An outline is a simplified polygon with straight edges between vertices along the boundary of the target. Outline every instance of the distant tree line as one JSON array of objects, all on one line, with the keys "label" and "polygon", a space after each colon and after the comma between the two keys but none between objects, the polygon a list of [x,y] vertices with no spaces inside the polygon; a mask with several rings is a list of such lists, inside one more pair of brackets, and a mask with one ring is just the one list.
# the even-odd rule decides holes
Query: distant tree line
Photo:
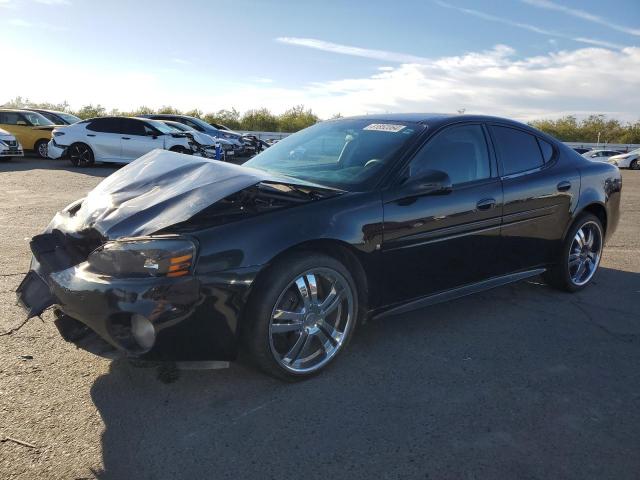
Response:
[{"label": "distant tree line", "polygon": [[[268,131],[293,133],[314,124],[321,120],[315,113],[301,105],[296,105],[278,116],[265,108],[247,110],[242,114],[236,109],[222,109],[215,112],[205,113],[198,109],[183,111],[171,106],[164,106],[158,109],[142,106],[132,111],[108,110],[100,104],[84,106],[78,110],[71,109],[67,101],[59,104],[45,103],[35,103],[21,97],[17,97],[3,105],[11,108],[30,107],[62,111],[74,114],[83,119],[108,115],[135,116],[143,114],[164,113],[183,114],[200,118],[209,123],[219,123],[236,130]],[[582,120],[570,115],[554,120],[533,120],[529,124],[563,141],[570,142],[640,144],[640,120],[633,123],[623,123],[617,120],[594,114]],[[338,114],[332,118],[337,118],[342,115]]]},{"label": "distant tree line", "polygon": [[571,142],[626,144],[640,144],[640,120],[633,123],[623,123],[614,119],[609,119],[604,115],[591,115],[580,121],[574,116],[570,115],[554,120],[538,120],[530,122],[530,125],[551,135],[562,141]]},{"label": "distant tree line", "polygon": [[198,109],[183,111],[171,106],[164,106],[158,109],[142,106],[132,111],[121,111],[116,109],[108,110],[100,104],[95,105],[91,104],[84,106],[77,110],[72,109],[67,102],[57,104],[51,103],[35,103],[21,97],[17,97],[2,106],[10,108],[20,108],[27,107],[61,111],[73,114],[83,119],[104,116],[136,116],[144,114],[182,114],[200,118],[206,122],[222,124],[234,130],[270,131],[275,132],[295,132],[317,123],[320,119],[315,113],[301,105],[294,106],[278,116],[265,108],[247,110],[242,114],[234,108],[230,110],[224,109],[215,112],[205,113]]}]

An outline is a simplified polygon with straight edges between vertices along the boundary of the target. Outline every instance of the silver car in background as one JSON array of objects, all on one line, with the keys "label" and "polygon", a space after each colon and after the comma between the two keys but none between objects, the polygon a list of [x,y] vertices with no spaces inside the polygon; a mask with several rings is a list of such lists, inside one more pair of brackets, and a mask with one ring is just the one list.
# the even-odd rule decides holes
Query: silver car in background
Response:
[{"label": "silver car in background", "polygon": [[620,168],[628,168],[634,170],[640,170],[640,147],[630,152],[617,155],[608,158],[608,163],[618,166]]},{"label": "silver car in background", "polygon": [[622,152],[614,150],[599,149],[595,149],[582,154],[582,156],[590,160],[594,161],[607,162],[610,157],[618,155],[622,153]]},{"label": "silver car in background", "polygon": [[14,157],[20,157],[24,156],[23,148],[15,136],[5,130],[0,129],[0,160],[9,160]]}]

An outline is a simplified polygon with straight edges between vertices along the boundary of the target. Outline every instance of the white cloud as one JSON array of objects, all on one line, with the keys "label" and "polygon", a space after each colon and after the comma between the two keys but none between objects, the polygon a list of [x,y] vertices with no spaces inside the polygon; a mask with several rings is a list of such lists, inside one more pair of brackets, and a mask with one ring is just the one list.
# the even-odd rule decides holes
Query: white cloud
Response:
[{"label": "white cloud", "polygon": [[181,65],[191,65],[189,64],[193,63],[188,60],[181,58],[176,57],[171,59],[172,62]]},{"label": "white cloud", "polygon": [[402,53],[382,50],[368,49],[359,47],[343,45],[312,38],[286,37],[280,37],[275,40],[286,44],[311,48],[328,52],[367,58],[393,62],[406,63],[420,63],[426,60],[425,58]]},{"label": "white cloud", "polygon": [[445,8],[456,10],[462,13],[480,18],[484,20],[507,25],[540,34],[553,37],[570,39],[576,42],[616,49],[622,49],[626,46],[610,42],[584,37],[576,37],[559,32],[553,31],[530,24],[515,21],[502,17],[497,16],[480,11],[456,6],[441,0],[433,0],[435,4]]},{"label": "white cloud", "polygon": [[548,0],[520,0],[525,3],[540,8],[557,11],[585,20],[602,25],[621,32],[636,36],[640,36],[640,29],[630,28],[610,21],[600,16],[578,9],[571,8]]},{"label": "white cloud", "polygon": [[306,84],[288,88],[249,79],[227,86],[218,83],[215,77],[194,70],[187,75],[163,72],[161,67],[142,71],[111,68],[84,59],[68,60],[59,57],[53,58],[38,51],[18,50],[20,46],[8,45],[7,58],[20,58],[24,64],[35,64],[48,73],[46,83],[38,76],[4,76],[1,103],[19,95],[35,101],[61,102],[67,100],[74,108],[91,103],[127,111],[143,104],[152,107],[172,105],[185,110],[197,107],[205,112],[234,107],[240,110],[265,106],[278,114],[294,104],[305,104],[325,119],[339,112],[345,115],[386,112],[434,111],[453,112],[465,107],[467,113],[495,114],[525,120],[571,114],[603,113],[625,120],[637,120],[640,114],[640,47],[631,47],[618,51],[600,48],[585,48],[518,59],[510,46],[499,45],[489,50],[423,60],[419,63],[401,63],[366,76]]}]

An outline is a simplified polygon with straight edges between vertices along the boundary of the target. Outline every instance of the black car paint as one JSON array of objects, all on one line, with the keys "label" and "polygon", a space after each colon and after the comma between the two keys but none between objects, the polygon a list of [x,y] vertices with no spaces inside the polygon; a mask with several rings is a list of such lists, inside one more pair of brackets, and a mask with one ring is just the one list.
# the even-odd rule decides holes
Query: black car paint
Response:
[{"label": "black car paint", "polygon": [[[112,279],[108,283],[82,270],[49,275],[50,286],[62,312],[87,324],[109,343],[128,354],[157,359],[186,360],[234,360],[243,319],[243,308],[262,274],[275,260],[295,249],[314,249],[338,255],[348,266],[361,285],[363,306],[373,315],[402,311],[538,274],[553,260],[572,221],[587,208],[603,217],[608,239],[617,226],[622,179],[617,168],[603,163],[590,162],[556,140],[525,125],[499,118],[476,116],[388,115],[371,119],[424,123],[428,128],[415,142],[399,152],[393,169],[370,191],[311,196],[270,209],[233,209],[227,217],[215,204],[181,223],[164,228],[159,233],[177,233],[194,239],[200,247],[193,276],[176,279]],[[539,170],[503,179],[500,161],[491,147],[493,177],[441,195],[403,196],[403,170],[417,148],[446,126],[465,123],[498,124],[524,130],[554,145],[554,158]],[[154,348],[141,355],[126,337],[127,316],[137,312],[154,320],[160,332]],[[482,202],[489,199],[495,200],[487,209]],[[251,197],[230,202],[252,201]]]}]

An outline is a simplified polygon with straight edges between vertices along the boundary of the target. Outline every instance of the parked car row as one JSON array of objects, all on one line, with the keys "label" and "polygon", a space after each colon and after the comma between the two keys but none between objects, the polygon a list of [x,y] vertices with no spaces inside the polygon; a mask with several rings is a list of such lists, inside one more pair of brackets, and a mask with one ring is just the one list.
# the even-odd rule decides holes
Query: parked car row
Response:
[{"label": "parked car row", "polygon": [[[160,114],[135,117],[103,117],[85,120],[64,112],[27,108],[21,109],[0,109],[0,126],[13,135],[21,146],[20,150],[32,150],[42,158],[68,158],[75,166],[87,166],[97,161],[104,162],[127,163],[153,149],[158,148],[223,160],[243,156],[252,156],[270,145],[254,136],[245,136],[219,124],[210,125],[201,119],[184,115]],[[3,146],[3,158],[10,158],[24,154]]]}]

